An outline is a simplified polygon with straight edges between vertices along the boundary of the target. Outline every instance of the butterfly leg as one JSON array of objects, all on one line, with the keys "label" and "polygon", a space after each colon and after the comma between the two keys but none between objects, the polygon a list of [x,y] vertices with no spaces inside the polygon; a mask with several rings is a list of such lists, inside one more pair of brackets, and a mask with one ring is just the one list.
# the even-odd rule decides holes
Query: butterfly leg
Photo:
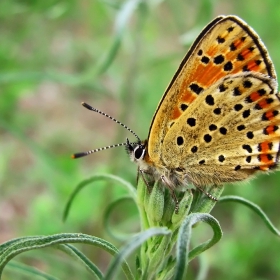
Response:
[{"label": "butterfly leg", "polygon": [[165,178],[164,174],[163,176],[162,174],[161,177],[160,177],[163,183],[167,186],[171,193],[171,195],[175,203],[175,213],[178,214],[179,206],[179,202],[176,195],[173,187],[169,184]]},{"label": "butterfly leg", "polygon": [[138,167],[137,180],[137,184],[138,182],[139,177],[139,173],[141,174],[142,178],[148,189],[149,193],[151,193],[152,189],[151,185],[149,184],[144,175],[145,174],[152,174],[147,171],[139,168]]},{"label": "butterfly leg", "polygon": [[138,186],[139,177],[140,169],[138,165],[137,174],[136,183]]},{"label": "butterfly leg", "polygon": [[218,199],[214,197],[214,196],[207,192],[202,188],[196,185],[194,186],[198,189],[212,200],[214,201],[218,201]]}]

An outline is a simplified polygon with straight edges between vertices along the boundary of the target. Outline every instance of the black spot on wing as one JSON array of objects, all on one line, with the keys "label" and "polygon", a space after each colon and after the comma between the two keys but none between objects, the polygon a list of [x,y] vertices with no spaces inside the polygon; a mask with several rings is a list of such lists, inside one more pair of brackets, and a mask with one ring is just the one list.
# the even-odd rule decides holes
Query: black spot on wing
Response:
[{"label": "black spot on wing", "polygon": [[199,84],[193,83],[192,84],[191,83],[189,87],[194,93],[199,94],[202,90],[203,92],[203,88],[198,85]]},{"label": "black spot on wing", "polygon": [[218,35],[217,39],[216,39],[219,44],[221,44],[225,42],[225,39],[223,37],[219,36]]},{"label": "black spot on wing", "polygon": [[214,124],[212,124],[209,126],[209,130],[212,131],[213,131],[217,129],[217,126]]},{"label": "black spot on wing", "polygon": [[201,59],[201,62],[205,64],[208,64],[210,61],[209,57],[205,56],[204,55]]},{"label": "black spot on wing", "polygon": [[208,105],[213,106],[215,104],[214,99],[212,95],[207,95],[205,99],[205,100]]},{"label": "black spot on wing", "polygon": [[225,161],[225,157],[222,155],[221,154],[218,158],[219,162],[224,162]]},{"label": "black spot on wing", "polygon": [[192,127],[194,127],[196,124],[196,119],[194,118],[188,118],[187,120],[187,124]]},{"label": "black spot on wing", "polygon": [[212,139],[212,136],[209,134],[205,134],[204,136],[204,140],[206,143],[210,143]]},{"label": "black spot on wing", "polygon": [[188,108],[188,105],[187,105],[183,103],[180,105],[181,110],[184,111]]},{"label": "black spot on wing", "polygon": [[244,144],[243,143],[242,148],[248,152],[248,153],[252,153],[252,149],[250,145],[246,144]]},{"label": "black spot on wing", "polygon": [[214,56],[213,62],[217,65],[218,65],[224,62],[224,56],[223,55],[219,55],[215,57]]},{"label": "black spot on wing", "polygon": [[177,145],[181,146],[182,144],[183,146],[184,140],[182,136],[178,136],[177,139]]},{"label": "black spot on wing", "polygon": [[224,66],[223,68],[225,72],[226,70],[227,72],[232,70],[233,69],[233,65],[232,62],[228,61]]}]

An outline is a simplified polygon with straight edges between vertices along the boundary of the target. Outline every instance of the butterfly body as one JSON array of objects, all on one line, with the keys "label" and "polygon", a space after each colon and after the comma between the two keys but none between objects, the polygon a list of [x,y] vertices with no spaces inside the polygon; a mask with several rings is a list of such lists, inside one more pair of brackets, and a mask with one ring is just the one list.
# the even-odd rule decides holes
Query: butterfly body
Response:
[{"label": "butterfly body", "polygon": [[255,32],[236,16],[220,16],[211,22],[202,32],[188,52],[162,98],[154,115],[147,140],[133,145],[127,142],[127,149],[132,160],[138,162],[140,172],[149,174],[156,180],[162,180],[171,190],[191,183],[200,188],[210,185],[220,185],[224,183],[242,181],[249,178],[258,171],[268,171],[276,167],[279,159],[280,139],[280,101],[277,89],[276,75],[273,65],[265,47]]}]

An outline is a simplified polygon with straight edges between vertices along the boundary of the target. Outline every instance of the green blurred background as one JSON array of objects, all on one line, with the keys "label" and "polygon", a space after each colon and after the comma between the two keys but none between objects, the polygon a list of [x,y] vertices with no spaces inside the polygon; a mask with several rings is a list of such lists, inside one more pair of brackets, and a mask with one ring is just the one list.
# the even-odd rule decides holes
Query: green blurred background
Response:
[{"label": "green blurred background", "polygon": [[[95,0],[51,0],[47,1],[33,0],[0,0],[0,83],[1,87],[0,118],[1,149],[0,166],[0,241],[4,242],[12,238],[29,235],[50,234],[65,232],[82,232],[107,239],[119,247],[122,243],[115,240],[104,231],[103,218],[104,210],[109,202],[127,193],[117,184],[98,183],[83,190],[76,198],[67,221],[62,223],[62,214],[68,197],[78,183],[94,174],[105,173],[115,174],[135,184],[136,176],[136,166],[130,162],[123,148],[112,149],[78,160],[70,160],[71,153],[123,142],[126,136],[135,141],[129,132],[107,119],[84,109],[79,102],[85,101],[122,121],[130,127],[143,139],[147,138],[150,122],[158,102],[191,43],[207,23],[219,14],[231,14],[238,15],[257,31],[267,47],[278,73],[280,69],[279,45],[280,2],[276,0],[231,0],[167,1],[155,0],[147,1]],[[280,279],[280,240],[270,233],[260,219],[246,207],[235,204],[218,204],[212,213],[220,222],[224,233],[223,239],[204,254],[203,260],[208,264],[208,279]],[[249,183],[227,186],[224,194],[237,194],[251,200],[261,206],[276,225],[280,227],[279,172],[268,176],[263,174]],[[23,254],[15,259],[37,267],[64,279],[91,279],[90,274],[69,258],[50,249]],[[131,202],[115,210],[112,224],[118,231],[135,232],[139,229],[137,211]],[[106,269],[110,259],[109,255],[93,247],[82,247],[83,251],[102,268]],[[208,226],[200,225],[195,230],[194,243],[208,239],[212,234]],[[31,279],[7,267],[2,279]],[[189,279],[195,279],[199,269],[199,262],[194,260],[189,270]]]}]

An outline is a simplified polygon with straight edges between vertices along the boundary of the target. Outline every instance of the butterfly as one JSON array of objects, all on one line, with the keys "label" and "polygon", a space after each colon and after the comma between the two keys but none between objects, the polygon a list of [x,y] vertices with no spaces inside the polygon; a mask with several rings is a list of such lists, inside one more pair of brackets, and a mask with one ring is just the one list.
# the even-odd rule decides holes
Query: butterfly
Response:
[{"label": "butterfly", "polygon": [[[145,174],[149,174],[156,181],[160,181],[173,192],[181,186],[185,186],[191,184],[202,190],[207,186],[218,186],[228,182],[236,182],[248,179],[258,172],[267,172],[276,168],[279,159],[280,147],[280,99],[277,90],[277,83],[275,70],[266,48],[255,31],[237,16],[218,16],[204,28],[191,47],[184,58],[160,101],[152,120],[147,140],[141,141],[135,133],[123,125],[137,137],[136,143],[128,140],[124,143],[110,146],[73,155],[75,158],[108,148],[125,145],[132,161],[138,164],[140,173],[145,181]],[[86,108],[102,114],[120,123],[115,119],[83,102]]]}]

